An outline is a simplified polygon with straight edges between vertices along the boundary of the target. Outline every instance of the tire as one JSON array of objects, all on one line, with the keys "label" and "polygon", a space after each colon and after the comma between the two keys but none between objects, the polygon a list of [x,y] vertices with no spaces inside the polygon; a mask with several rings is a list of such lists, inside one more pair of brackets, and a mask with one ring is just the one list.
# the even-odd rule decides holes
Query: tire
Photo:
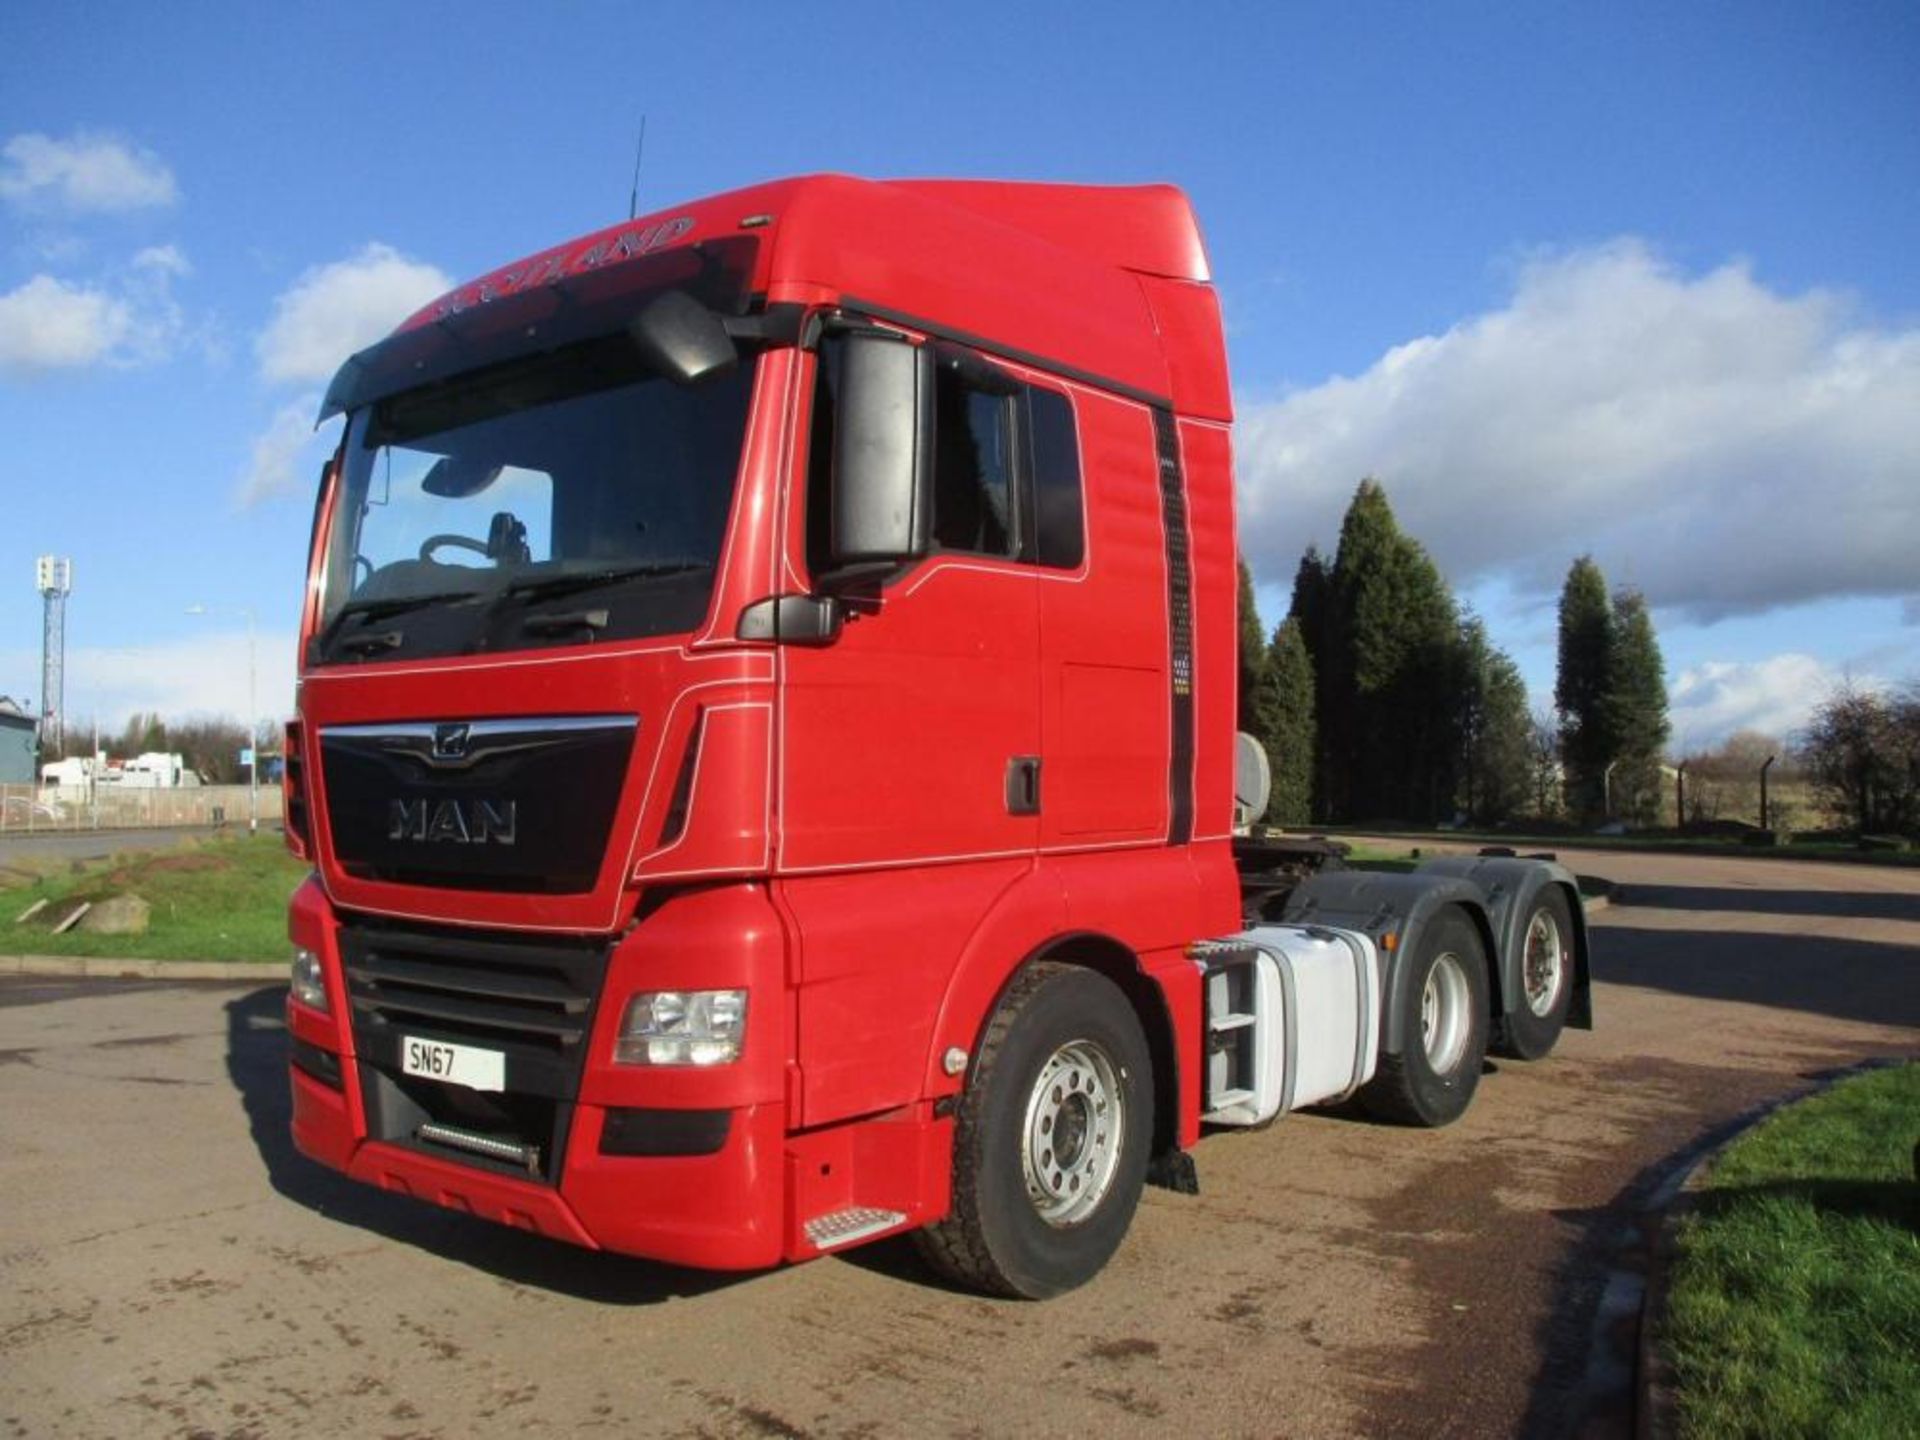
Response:
[{"label": "tire", "polygon": [[[1094,971],[1054,962],[1036,962],[1016,975],[987,1027],[956,1114],[951,1214],[915,1236],[922,1254],[936,1270],[963,1286],[1002,1296],[1040,1300],[1070,1290],[1096,1275],[1119,1246],[1138,1204],[1151,1148],[1153,1079],[1148,1046],[1132,1007],[1116,987]],[[1071,1158],[1056,1143],[1061,1134],[1069,1135]]]},{"label": "tire", "polygon": [[1431,1128],[1449,1124],[1467,1110],[1477,1087],[1487,1045],[1489,994],[1485,948],[1478,930],[1458,908],[1441,912],[1425,930],[1398,996],[1403,1043],[1400,1055],[1382,1054],[1375,1076],[1359,1093],[1364,1107],[1377,1118],[1399,1124]]},{"label": "tire", "polygon": [[1557,1043],[1566,1021],[1575,980],[1576,955],[1572,915],[1562,887],[1551,883],[1537,896],[1521,933],[1517,991],[1510,1011],[1494,1022],[1492,1047],[1498,1054],[1521,1060],[1537,1060],[1549,1054]]}]

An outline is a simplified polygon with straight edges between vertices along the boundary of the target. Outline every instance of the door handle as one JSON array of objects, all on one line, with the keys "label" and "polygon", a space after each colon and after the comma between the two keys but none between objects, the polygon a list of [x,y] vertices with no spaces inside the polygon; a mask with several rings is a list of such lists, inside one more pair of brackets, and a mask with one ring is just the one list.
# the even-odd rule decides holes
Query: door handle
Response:
[{"label": "door handle", "polygon": [[1040,758],[1033,756],[1015,756],[1008,760],[1005,778],[1005,800],[1008,813],[1012,815],[1037,815],[1041,812]]}]

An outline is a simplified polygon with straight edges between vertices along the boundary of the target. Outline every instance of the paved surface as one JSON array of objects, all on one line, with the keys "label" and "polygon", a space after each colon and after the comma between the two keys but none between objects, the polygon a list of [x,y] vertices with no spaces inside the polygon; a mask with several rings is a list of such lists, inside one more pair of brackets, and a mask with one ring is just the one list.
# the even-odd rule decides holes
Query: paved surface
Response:
[{"label": "paved surface", "polygon": [[940,1289],[899,1243],[745,1280],[689,1273],[574,1251],[347,1184],[297,1158],[287,1142],[279,988],[0,980],[0,1423],[17,1436],[361,1434],[474,1436],[581,1432],[717,1436],[1223,1434],[1479,1436],[1617,1432],[1618,1412],[1579,1415],[1587,1340],[1617,1213],[1667,1158],[1730,1117],[1860,1057],[1914,1052],[1920,1024],[1920,875],[1911,871],[1611,854],[1569,859],[1624,883],[1626,900],[1598,918],[1598,1032],[1570,1034],[1553,1060],[1488,1075],[1469,1117],[1440,1133],[1386,1129],[1338,1113],[1288,1117],[1265,1134],[1215,1136],[1199,1147],[1200,1198],[1150,1191],[1129,1241],[1106,1274],[1084,1290],[1044,1306],[991,1302]]},{"label": "paved surface", "polygon": [[12,830],[0,832],[0,870],[20,865],[58,861],[85,861],[127,852],[140,852],[173,848],[191,839],[202,838],[216,833],[212,827],[171,827],[141,830],[90,830],[34,831]]}]

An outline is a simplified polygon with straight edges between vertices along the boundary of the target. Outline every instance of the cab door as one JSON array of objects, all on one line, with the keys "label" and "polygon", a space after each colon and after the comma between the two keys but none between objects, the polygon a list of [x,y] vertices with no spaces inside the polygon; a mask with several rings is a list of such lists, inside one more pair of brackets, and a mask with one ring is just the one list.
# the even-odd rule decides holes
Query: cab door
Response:
[{"label": "cab door", "polygon": [[[1013,459],[1019,439],[1016,397],[1008,387],[988,388],[993,371],[984,361],[943,347],[934,367],[933,553],[848,604],[848,617],[836,640],[819,648],[784,646],[780,870],[790,874],[857,867],[1030,855],[1037,844],[1040,802],[1038,596],[1033,568],[1020,562],[1021,528]],[[818,515],[831,448],[831,356],[824,357],[816,389],[807,491],[811,567],[824,568],[824,525]]]},{"label": "cab door", "polygon": [[[830,644],[782,646],[778,868],[782,899],[798,930],[796,1010],[800,1124],[812,1126],[904,1105],[920,1097],[936,1017],[958,958],[989,915],[1018,899],[1033,870],[1041,800],[1037,592],[1033,570],[1020,562],[1012,456],[1017,437],[1013,398],[967,385],[959,366],[936,366],[933,552],[849,604],[849,615]],[[817,386],[804,503],[813,507],[811,569],[824,569],[826,468],[831,452],[831,381]]]}]

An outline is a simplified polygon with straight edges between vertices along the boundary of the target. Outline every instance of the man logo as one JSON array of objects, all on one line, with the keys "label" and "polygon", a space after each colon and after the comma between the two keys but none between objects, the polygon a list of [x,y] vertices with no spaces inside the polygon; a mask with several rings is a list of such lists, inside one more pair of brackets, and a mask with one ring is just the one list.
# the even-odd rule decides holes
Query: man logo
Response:
[{"label": "man logo", "polygon": [[421,843],[494,844],[510,847],[516,843],[517,806],[515,801],[428,799],[405,800],[396,798],[389,801],[389,840]]},{"label": "man logo", "polygon": [[443,723],[435,726],[432,744],[432,757],[437,760],[450,760],[463,758],[466,754],[470,735],[470,725],[466,723]]}]

